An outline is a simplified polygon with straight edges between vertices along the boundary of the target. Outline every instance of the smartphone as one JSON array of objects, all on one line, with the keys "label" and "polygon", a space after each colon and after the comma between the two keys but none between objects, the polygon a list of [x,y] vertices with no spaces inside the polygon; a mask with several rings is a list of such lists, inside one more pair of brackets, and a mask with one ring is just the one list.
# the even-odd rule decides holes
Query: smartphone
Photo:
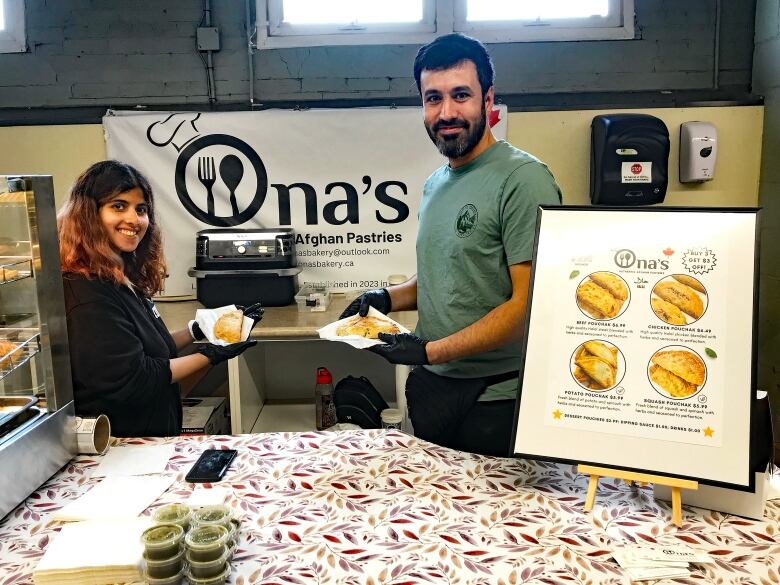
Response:
[{"label": "smartphone", "polygon": [[196,483],[211,483],[220,481],[226,472],[230,464],[237,455],[237,450],[231,450],[207,449],[201,455],[185,477],[185,481]]}]

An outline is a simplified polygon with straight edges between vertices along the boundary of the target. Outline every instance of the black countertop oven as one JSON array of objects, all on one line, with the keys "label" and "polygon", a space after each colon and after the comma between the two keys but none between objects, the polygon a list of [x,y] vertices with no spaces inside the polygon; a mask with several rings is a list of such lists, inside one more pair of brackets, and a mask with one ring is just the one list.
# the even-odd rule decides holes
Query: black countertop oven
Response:
[{"label": "black countertop oven", "polygon": [[207,307],[212,308],[231,304],[250,305],[259,301],[265,306],[281,306],[291,304],[298,287],[297,277],[302,269],[297,267],[294,229],[288,228],[239,229],[203,229],[196,234],[196,265],[188,271],[188,275],[196,278],[197,300]]}]

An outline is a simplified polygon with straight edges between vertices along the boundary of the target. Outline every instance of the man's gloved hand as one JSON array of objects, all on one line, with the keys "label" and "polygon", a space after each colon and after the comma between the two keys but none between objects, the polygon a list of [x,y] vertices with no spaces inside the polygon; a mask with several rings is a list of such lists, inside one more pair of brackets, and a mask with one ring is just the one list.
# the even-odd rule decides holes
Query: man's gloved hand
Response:
[{"label": "man's gloved hand", "polygon": [[231,344],[226,346],[222,346],[211,344],[198,344],[194,352],[200,353],[206,356],[212,365],[216,365],[222,362],[233,358],[239,355],[249,348],[257,344],[257,340],[252,340]]},{"label": "man's gloved hand", "polygon": [[428,341],[409,333],[394,334],[378,333],[378,339],[386,343],[372,346],[367,349],[383,357],[393,364],[418,365],[425,365],[429,364],[426,348]]},{"label": "man's gloved hand", "polygon": [[236,308],[244,313],[244,316],[249,318],[253,320],[252,328],[262,319],[264,314],[264,310],[261,306],[261,302],[258,302],[248,307],[244,307],[240,305],[236,305]]},{"label": "man's gloved hand", "polygon": [[196,341],[200,341],[206,338],[205,334],[195,320],[188,321],[188,328],[192,337]]},{"label": "man's gloved hand", "polygon": [[372,306],[385,315],[391,311],[391,300],[390,295],[387,290],[383,289],[375,289],[367,291],[352,301],[341,314],[339,320],[356,314],[365,317]]}]

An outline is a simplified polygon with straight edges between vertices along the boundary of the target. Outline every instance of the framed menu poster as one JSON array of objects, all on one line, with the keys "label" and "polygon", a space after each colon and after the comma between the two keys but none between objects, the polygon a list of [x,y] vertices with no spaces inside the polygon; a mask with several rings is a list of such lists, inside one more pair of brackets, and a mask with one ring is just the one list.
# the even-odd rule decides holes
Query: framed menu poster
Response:
[{"label": "framed menu poster", "polygon": [[512,451],[516,456],[591,464],[697,480],[709,484],[747,490],[753,489],[754,476],[750,467],[750,419],[754,393],[757,290],[758,209],[563,207],[541,207],[539,211]]}]

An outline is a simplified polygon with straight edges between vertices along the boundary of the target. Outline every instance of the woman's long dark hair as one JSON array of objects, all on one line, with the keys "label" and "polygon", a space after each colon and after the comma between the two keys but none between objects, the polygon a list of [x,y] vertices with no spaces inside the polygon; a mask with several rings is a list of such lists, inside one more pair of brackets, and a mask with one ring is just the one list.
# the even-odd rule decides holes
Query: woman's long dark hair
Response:
[{"label": "woman's long dark hair", "polygon": [[[95,277],[123,284],[128,280],[145,295],[150,296],[162,290],[166,269],[162,246],[162,236],[156,221],[153,193],[150,184],[142,174],[130,165],[114,160],[106,160],[94,164],[81,174],[72,187],[69,198],[58,214],[58,232],[60,244],[61,269],[63,273],[76,273],[91,278]],[[140,189],[148,206],[149,227],[134,253],[121,253],[122,263],[118,258],[103,227],[99,212],[101,206],[110,198],[135,188]]]}]

